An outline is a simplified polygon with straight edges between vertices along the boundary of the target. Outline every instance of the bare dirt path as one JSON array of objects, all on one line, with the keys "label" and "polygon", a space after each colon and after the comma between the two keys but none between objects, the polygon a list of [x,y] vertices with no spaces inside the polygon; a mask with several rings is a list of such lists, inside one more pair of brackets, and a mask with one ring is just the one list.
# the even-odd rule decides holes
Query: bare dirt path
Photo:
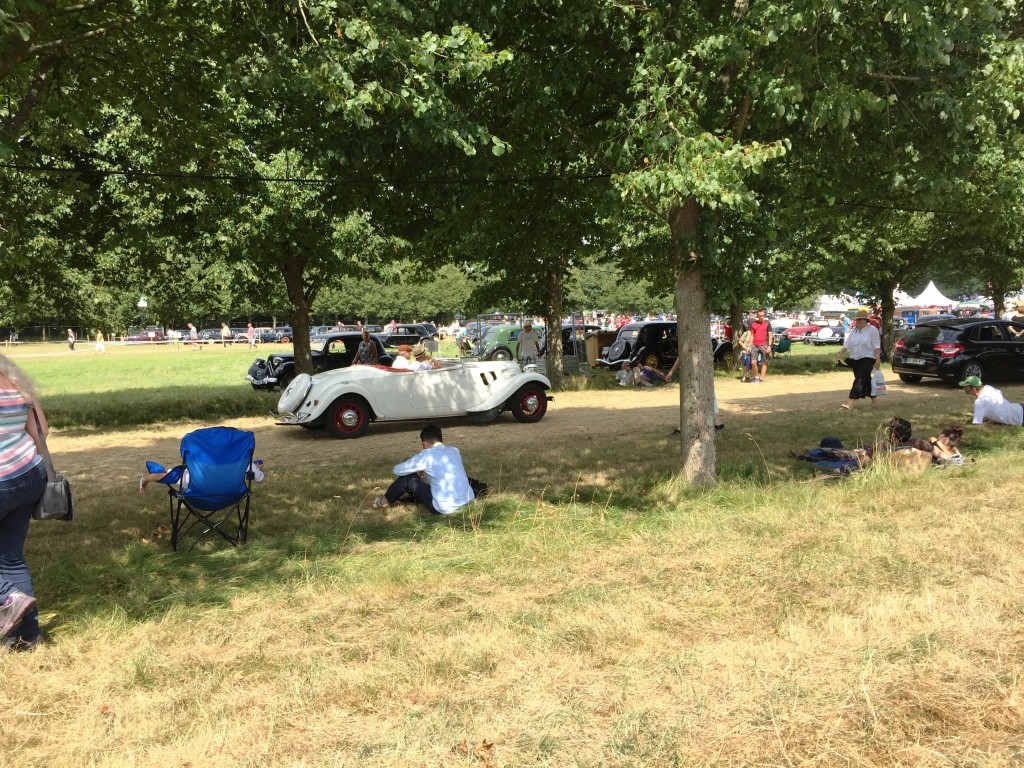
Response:
[{"label": "bare dirt path", "polygon": [[[679,386],[671,385],[653,390],[623,389],[557,393],[544,419],[536,425],[519,425],[507,413],[490,425],[474,425],[463,419],[441,421],[448,440],[466,451],[509,451],[539,454],[570,439],[573,446],[584,446],[592,441],[614,441],[628,435],[647,434],[663,438],[677,423]],[[817,374],[778,376],[760,384],[744,384],[736,380],[718,378],[716,385],[721,414],[728,430],[759,434],[758,416],[787,414],[805,419],[808,413],[834,415],[835,433],[852,424],[875,424],[897,413],[923,411],[964,417],[970,404],[956,389],[937,383],[909,386],[892,379],[889,392],[866,419],[867,401],[854,414],[841,410],[852,377],[844,370]],[[275,426],[269,417],[231,420],[225,423],[257,433],[257,452],[275,471],[393,463],[416,449],[419,423],[373,424],[364,438],[346,441],[331,439],[322,432]],[[147,458],[169,464],[175,463],[183,433],[210,424],[193,423],[152,426],[103,432],[79,430],[53,433],[50,446],[60,469],[79,479],[92,478],[117,484],[136,482]],[[1003,388],[1008,398],[1024,399],[1024,386]]]}]

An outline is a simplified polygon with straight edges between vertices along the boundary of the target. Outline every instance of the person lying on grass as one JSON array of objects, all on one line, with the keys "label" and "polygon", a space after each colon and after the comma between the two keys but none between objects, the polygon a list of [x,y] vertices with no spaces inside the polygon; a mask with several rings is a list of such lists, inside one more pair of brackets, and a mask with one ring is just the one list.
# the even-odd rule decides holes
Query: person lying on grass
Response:
[{"label": "person lying on grass", "polygon": [[975,398],[972,424],[1000,424],[1014,426],[1024,426],[1024,405],[1006,400],[1001,391],[989,385],[984,385],[979,376],[969,376],[957,384],[970,397]]}]

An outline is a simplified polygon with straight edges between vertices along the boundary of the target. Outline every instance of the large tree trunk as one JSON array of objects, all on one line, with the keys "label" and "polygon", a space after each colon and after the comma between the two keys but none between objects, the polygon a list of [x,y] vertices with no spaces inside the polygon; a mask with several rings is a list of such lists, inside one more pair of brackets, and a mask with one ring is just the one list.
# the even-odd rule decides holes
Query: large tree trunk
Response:
[{"label": "large tree trunk", "polygon": [[292,324],[294,352],[297,372],[313,375],[309,329],[309,303],[307,299],[304,282],[304,260],[290,257],[282,266],[282,272],[292,310]]},{"label": "large tree trunk", "polygon": [[989,285],[990,295],[993,301],[993,310],[995,318],[1001,318],[1005,311],[1005,303],[1008,290],[1006,285],[996,280],[990,280]]},{"label": "large tree trunk", "polygon": [[683,478],[691,485],[710,487],[716,482],[716,455],[714,439],[713,390],[714,373],[703,277],[693,248],[700,219],[700,205],[691,198],[682,206],[671,211],[669,219],[673,243],[673,267],[675,283],[675,308],[677,315],[680,365],[678,371],[680,390],[681,466]]},{"label": "large tree trunk", "polygon": [[546,347],[545,360],[545,370],[554,390],[559,390],[564,386],[563,352],[561,328],[561,320],[563,309],[563,283],[559,265],[548,268],[547,275],[547,306],[545,322]]}]

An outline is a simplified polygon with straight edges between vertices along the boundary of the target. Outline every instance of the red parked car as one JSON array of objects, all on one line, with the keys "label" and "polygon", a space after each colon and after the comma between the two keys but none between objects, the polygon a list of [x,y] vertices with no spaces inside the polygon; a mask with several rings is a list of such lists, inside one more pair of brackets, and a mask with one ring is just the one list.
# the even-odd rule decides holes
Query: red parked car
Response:
[{"label": "red parked car", "polygon": [[803,340],[807,336],[815,334],[828,325],[824,320],[819,322],[814,322],[802,325],[795,325],[785,330],[781,335],[793,341],[798,341]]}]

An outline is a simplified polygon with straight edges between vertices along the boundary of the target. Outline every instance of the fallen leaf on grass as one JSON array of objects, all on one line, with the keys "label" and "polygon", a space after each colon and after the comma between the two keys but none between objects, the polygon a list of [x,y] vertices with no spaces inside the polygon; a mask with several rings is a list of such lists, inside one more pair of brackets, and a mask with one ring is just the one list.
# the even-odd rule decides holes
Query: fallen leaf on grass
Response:
[{"label": "fallen leaf on grass", "polygon": [[154,540],[158,540],[170,534],[171,530],[169,525],[164,524],[159,526],[152,532],[151,537],[148,539],[144,537],[141,539],[142,543],[147,544]]},{"label": "fallen leaf on grass", "polygon": [[458,751],[467,755],[472,755],[479,759],[486,768],[495,768],[494,742],[483,739],[479,746],[473,747],[470,746],[467,739],[463,737],[458,746]]}]

